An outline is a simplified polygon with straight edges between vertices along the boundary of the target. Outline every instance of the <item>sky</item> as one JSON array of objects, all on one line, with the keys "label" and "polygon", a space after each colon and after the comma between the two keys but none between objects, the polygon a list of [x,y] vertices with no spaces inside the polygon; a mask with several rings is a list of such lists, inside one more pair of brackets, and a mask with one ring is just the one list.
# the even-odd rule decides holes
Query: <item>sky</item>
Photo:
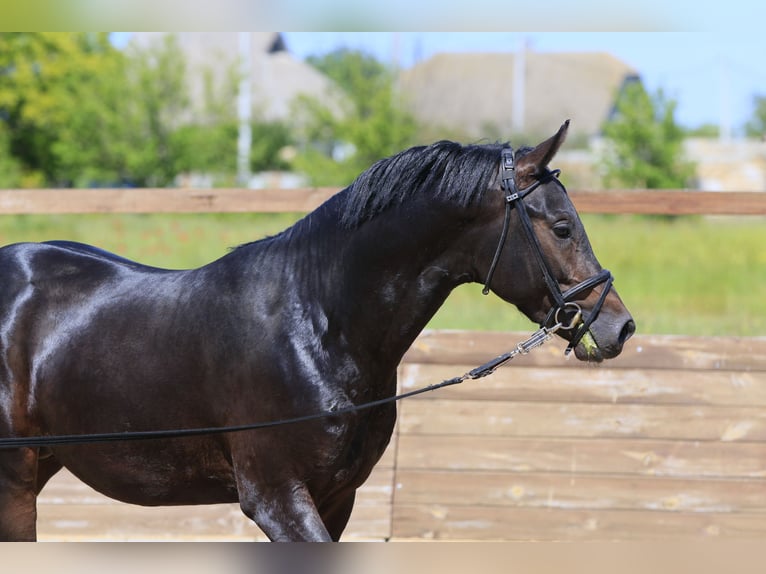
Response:
[{"label": "sky", "polygon": [[288,50],[301,59],[313,54],[322,54],[343,46],[364,50],[384,61],[408,67],[439,52],[499,52],[516,51],[524,44],[531,50],[542,52],[563,52],[602,51],[610,53],[636,69],[648,89],[653,92],[661,88],[665,96],[676,101],[676,119],[680,125],[693,128],[705,124],[728,126],[735,137],[753,113],[753,99],[755,95],[766,96],[766,34],[747,33],[742,30],[719,30],[696,32],[426,32],[298,32],[284,33]]}]

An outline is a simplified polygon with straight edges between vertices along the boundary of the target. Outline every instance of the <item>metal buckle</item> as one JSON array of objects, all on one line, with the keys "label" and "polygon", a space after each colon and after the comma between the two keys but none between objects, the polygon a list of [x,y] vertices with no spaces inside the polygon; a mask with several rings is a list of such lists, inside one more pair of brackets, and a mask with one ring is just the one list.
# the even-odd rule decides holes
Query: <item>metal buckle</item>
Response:
[{"label": "metal buckle", "polygon": [[502,154],[503,160],[503,169],[512,171],[515,170],[514,163],[513,150],[502,150],[505,152]]}]

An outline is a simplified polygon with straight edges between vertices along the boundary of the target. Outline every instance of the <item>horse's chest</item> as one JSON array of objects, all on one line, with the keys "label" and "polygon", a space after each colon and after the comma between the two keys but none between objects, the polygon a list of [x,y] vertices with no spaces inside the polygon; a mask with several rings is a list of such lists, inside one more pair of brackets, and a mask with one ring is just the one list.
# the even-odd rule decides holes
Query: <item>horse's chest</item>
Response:
[{"label": "horse's chest", "polygon": [[364,482],[384,452],[390,440],[395,422],[396,410],[392,404],[371,410],[353,423],[345,426],[336,440],[335,456],[331,465],[331,482],[336,485],[349,485],[357,488]]}]

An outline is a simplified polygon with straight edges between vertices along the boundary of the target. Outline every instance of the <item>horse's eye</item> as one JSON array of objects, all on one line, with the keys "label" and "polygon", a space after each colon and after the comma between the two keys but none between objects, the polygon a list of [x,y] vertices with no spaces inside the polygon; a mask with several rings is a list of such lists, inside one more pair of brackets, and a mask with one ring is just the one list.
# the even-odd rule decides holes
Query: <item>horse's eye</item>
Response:
[{"label": "horse's eye", "polygon": [[558,223],[552,228],[556,236],[561,239],[566,239],[571,237],[572,233],[570,225],[566,222],[561,222],[563,223]]}]

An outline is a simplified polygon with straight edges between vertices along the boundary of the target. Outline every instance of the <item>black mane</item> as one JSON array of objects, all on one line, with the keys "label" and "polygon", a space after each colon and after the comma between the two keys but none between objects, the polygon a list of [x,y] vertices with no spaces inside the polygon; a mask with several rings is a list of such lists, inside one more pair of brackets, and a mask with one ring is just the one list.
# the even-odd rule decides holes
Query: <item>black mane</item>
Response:
[{"label": "black mane", "polygon": [[481,199],[482,194],[498,177],[500,151],[509,144],[464,145],[449,141],[441,141],[430,145],[413,147],[377,162],[359,176],[346,191],[347,202],[343,211],[341,222],[344,227],[353,228],[392,206],[401,204],[414,195],[430,191],[434,196],[456,202],[463,207]]}]

